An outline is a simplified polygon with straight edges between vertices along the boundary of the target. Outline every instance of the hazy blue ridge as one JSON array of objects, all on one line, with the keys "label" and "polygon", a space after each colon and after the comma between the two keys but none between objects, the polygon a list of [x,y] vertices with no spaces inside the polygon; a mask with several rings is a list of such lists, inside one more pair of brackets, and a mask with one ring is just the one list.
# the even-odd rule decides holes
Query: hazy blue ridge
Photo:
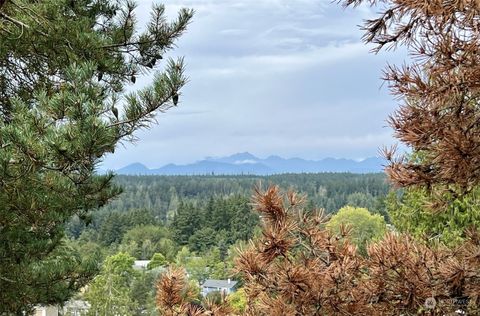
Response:
[{"label": "hazy blue ridge", "polygon": [[169,164],[157,169],[150,169],[140,163],[134,163],[117,170],[115,172],[122,175],[204,175],[208,174],[227,175],[237,175],[241,174],[262,175],[289,173],[307,173],[330,172],[369,173],[383,172],[384,159],[377,157],[372,157],[359,161],[341,158],[327,158],[317,161],[298,158],[293,158],[285,159],[278,156],[270,156],[264,159],[259,158],[247,152],[243,153],[239,153],[226,157],[209,157],[205,159],[194,163],[183,165]]}]

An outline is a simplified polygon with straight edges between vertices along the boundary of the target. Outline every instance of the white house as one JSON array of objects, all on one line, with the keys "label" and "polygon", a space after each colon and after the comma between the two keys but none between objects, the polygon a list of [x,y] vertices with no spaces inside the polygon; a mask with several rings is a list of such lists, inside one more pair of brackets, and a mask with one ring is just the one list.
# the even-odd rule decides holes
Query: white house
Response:
[{"label": "white house", "polygon": [[226,295],[233,293],[236,289],[237,281],[233,281],[229,279],[227,280],[221,280],[207,279],[201,286],[201,290],[203,297],[207,296],[208,293],[213,292],[220,292]]},{"label": "white house", "polygon": [[148,265],[149,264],[151,260],[135,260],[133,266],[134,269],[137,270],[146,270]]}]

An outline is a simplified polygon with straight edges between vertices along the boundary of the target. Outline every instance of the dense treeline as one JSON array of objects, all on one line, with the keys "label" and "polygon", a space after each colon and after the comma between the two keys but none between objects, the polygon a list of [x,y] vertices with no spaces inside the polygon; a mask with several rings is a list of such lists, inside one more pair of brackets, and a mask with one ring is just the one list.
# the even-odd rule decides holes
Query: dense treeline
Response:
[{"label": "dense treeline", "polygon": [[205,250],[205,245],[216,243],[223,248],[232,244],[237,240],[247,240],[251,236],[257,220],[250,210],[249,201],[255,186],[260,184],[265,185],[275,183],[285,190],[291,189],[307,195],[309,208],[323,208],[328,213],[335,212],[346,205],[366,208],[375,213],[380,213],[388,219],[385,211],[384,200],[389,190],[383,174],[325,173],[321,174],[287,174],[264,177],[260,176],[117,176],[116,183],[125,191],[114,201],[94,214],[93,218],[81,219],[75,216],[67,226],[67,234],[75,239],[81,236],[99,243],[104,246],[121,245],[124,234],[134,227],[146,225],[163,226],[169,233],[168,238],[180,246],[189,245],[196,250]]},{"label": "dense treeline", "polygon": [[249,175],[239,176],[117,176],[116,181],[124,190],[123,194],[117,199],[102,209],[101,214],[117,211],[127,211],[133,209],[149,209],[163,221],[173,218],[174,212],[178,208],[180,200],[184,202],[190,201],[195,203],[208,201],[211,196],[228,196],[237,195],[250,197],[254,186],[259,183],[266,185],[274,183],[284,189],[291,189],[308,195],[309,199],[315,206],[323,208],[329,213],[337,210],[347,204],[353,204],[371,209],[379,210],[377,203],[377,197],[386,195],[389,189],[384,174],[322,173],[320,174],[289,174],[266,176],[253,176]]},{"label": "dense treeline", "polygon": [[[291,189],[307,195],[309,208],[324,208],[327,213],[335,212],[346,205],[366,208],[373,212],[386,216],[384,201],[389,189],[383,174],[371,174],[325,173],[323,174],[288,174],[265,177],[255,176],[119,176],[115,181],[125,190],[114,202],[95,213],[93,218],[84,218],[74,217],[66,227],[68,234],[71,238],[94,242],[112,251],[125,250],[137,259],[149,259],[153,253],[160,252],[171,259],[180,246],[187,246],[193,251],[202,253],[214,246],[218,247],[224,255],[227,248],[237,241],[251,239],[259,218],[252,212],[249,203],[255,185],[276,183],[285,190]],[[132,235],[136,236],[136,240],[132,240]]]},{"label": "dense treeline", "polygon": [[226,247],[234,243],[238,240],[247,240],[253,236],[254,227],[258,224],[258,216],[251,211],[248,198],[239,196],[235,196],[227,199],[218,199],[210,198],[206,206],[202,208],[195,207],[192,203],[181,203],[171,224],[171,228],[174,239],[180,245],[189,245],[191,250],[202,252],[215,245],[221,249],[226,251]]}]

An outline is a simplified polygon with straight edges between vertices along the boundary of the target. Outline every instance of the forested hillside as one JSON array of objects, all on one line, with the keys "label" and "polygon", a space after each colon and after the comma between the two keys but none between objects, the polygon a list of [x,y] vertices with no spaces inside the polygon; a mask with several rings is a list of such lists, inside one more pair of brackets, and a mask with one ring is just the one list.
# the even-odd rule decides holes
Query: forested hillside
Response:
[{"label": "forested hillside", "polygon": [[133,209],[146,209],[150,210],[163,221],[171,219],[180,202],[204,203],[211,197],[225,197],[237,195],[247,197],[251,196],[255,185],[261,184],[266,185],[274,183],[286,190],[291,189],[307,194],[310,201],[317,207],[325,208],[327,212],[333,212],[347,204],[365,207],[380,211],[377,198],[386,195],[389,188],[383,174],[321,173],[319,174],[288,174],[268,176],[117,176],[115,180],[125,191],[119,197],[101,210],[100,214],[115,212],[123,212]]}]

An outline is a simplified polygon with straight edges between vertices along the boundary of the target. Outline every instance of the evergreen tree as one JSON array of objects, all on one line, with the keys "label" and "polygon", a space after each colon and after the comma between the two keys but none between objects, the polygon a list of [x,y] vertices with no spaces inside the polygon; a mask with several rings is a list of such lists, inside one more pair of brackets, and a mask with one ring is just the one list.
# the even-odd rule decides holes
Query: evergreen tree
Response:
[{"label": "evergreen tree", "polygon": [[171,227],[174,239],[179,245],[184,245],[188,244],[189,239],[200,226],[201,220],[200,213],[199,209],[190,203],[185,203],[181,202],[179,206],[176,214],[171,225]]},{"label": "evergreen tree", "polygon": [[215,230],[209,227],[205,227],[196,231],[190,236],[188,244],[189,244],[189,248],[193,251],[202,253],[215,244],[215,240],[216,232]]},{"label": "evergreen tree", "polygon": [[229,204],[232,209],[230,217],[230,224],[229,229],[231,232],[230,234],[231,238],[230,242],[233,243],[239,240],[247,240],[253,237],[254,230],[259,225],[259,219],[258,215],[252,212],[248,198],[238,196],[231,199]]},{"label": "evergreen tree", "polygon": [[401,195],[396,192],[391,192],[386,200],[386,205],[395,229],[402,232],[410,234],[420,239],[432,242],[436,242],[440,241],[450,246],[455,245],[467,239],[467,229],[478,229],[480,222],[480,209],[479,205],[480,193],[480,189],[476,188],[463,196],[451,200],[444,211],[440,212],[436,212],[431,208],[432,198],[428,191],[424,189],[406,189]]},{"label": "evergreen tree", "polygon": [[115,213],[111,213],[106,219],[101,227],[99,234],[99,240],[105,245],[109,245],[113,243],[119,243],[123,235],[125,227],[123,218],[121,214]]},{"label": "evergreen tree", "polygon": [[155,5],[152,10],[152,17],[143,32],[138,32],[134,13],[135,5],[130,1],[86,0],[82,1],[54,0],[40,1],[0,1],[0,282],[0,314],[20,314],[36,304],[52,304],[66,300],[92,277],[96,269],[86,270],[63,244],[65,223],[74,215],[87,220],[90,212],[104,205],[121,191],[112,182],[112,174],[95,175],[96,168],[106,154],[113,152],[120,142],[134,140],[134,132],[151,124],[156,112],[166,110],[178,103],[179,91],[186,81],[182,59],[168,61],[164,71],[157,73],[152,84],[142,90],[125,94],[125,87],[134,82],[139,74],[151,70],[185,30],[192,16],[192,10],[181,9],[176,20],[170,23],[166,21],[163,5]]}]

